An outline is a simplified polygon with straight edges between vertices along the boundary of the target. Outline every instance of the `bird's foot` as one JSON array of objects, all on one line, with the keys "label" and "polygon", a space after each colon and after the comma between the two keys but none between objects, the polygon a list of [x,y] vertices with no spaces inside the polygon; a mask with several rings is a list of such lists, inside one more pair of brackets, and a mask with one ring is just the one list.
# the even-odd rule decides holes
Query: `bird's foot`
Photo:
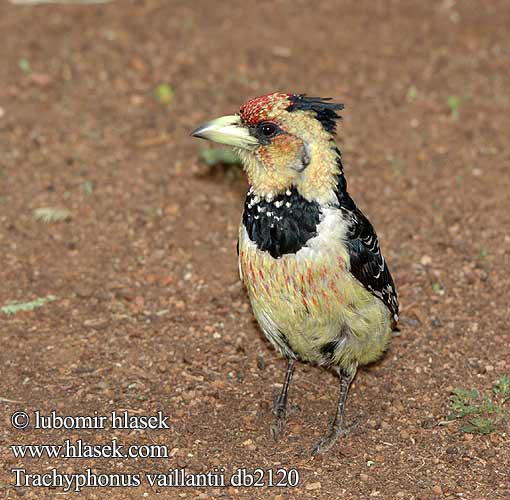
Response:
[{"label": "bird's foot", "polygon": [[283,429],[285,426],[288,416],[297,413],[300,408],[296,405],[291,405],[289,409],[287,403],[277,398],[274,403],[272,411],[275,416],[274,423],[271,425],[270,430],[271,435],[276,442],[282,433]]},{"label": "bird's foot", "polygon": [[287,407],[286,402],[281,401],[279,397],[275,402],[273,409],[273,413],[275,416],[275,420],[270,429],[271,435],[276,442],[279,438],[285,425],[287,418]]},{"label": "bird's foot", "polygon": [[272,437],[274,441],[278,441],[282,433],[285,424],[285,420],[283,419],[278,419],[278,417],[270,427],[271,438]]},{"label": "bird's foot", "polygon": [[316,445],[312,448],[312,455],[316,455],[325,453],[327,451],[332,447],[339,437],[343,437],[349,434],[360,422],[356,421],[349,425],[342,425],[332,429],[329,434],[321,438]]}]

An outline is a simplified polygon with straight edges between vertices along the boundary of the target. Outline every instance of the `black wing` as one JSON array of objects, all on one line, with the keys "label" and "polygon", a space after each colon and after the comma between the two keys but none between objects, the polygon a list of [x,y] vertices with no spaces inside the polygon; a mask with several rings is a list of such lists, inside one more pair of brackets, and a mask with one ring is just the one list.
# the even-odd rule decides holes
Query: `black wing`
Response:
[{"label": "black wing", "polygon": [[346,244],[350,255],[351,272],[360,283],[387,306],[392,313],[394,321],[393,328],[395,328],[399,315],[399,304],[396,289],[391,274],[381,253],[376,232],[370,222],[357,207],[347,191],[347,184],[344,176],[340,152],[335,145],[336,159],[340,172],[337,183],[336,194],[339,206],[343,213],[348,224],[347,240]]},{"label": "black wing", "polygon": [[399,308],[398,298],[393,280],[388,267],[380,250],[378,239],[373,226],[360,210],[355,207],[351,210],[341,207],[349,223],[347,246],[349,251],[350,257],[351,272],[365,288],[369,290],[387,306],[393,315],[395,325],[398,320]]}]

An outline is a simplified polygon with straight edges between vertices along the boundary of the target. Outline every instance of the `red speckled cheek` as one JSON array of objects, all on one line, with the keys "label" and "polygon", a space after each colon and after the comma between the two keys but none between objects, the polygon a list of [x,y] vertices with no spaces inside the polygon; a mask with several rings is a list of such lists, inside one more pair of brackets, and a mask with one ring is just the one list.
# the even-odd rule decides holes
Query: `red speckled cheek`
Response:
[{"label": "red speckled cheek", "polygon": [[273,161],[272,163],[270,151],[267,147],[260,147],[258,151],[258,156],[261,162],[264,166],[265,168],[269,169],[274,168]]},{"label": "red speckled cheek", "polygon": [[259,158],[263,165],[268,169],[276,169],[287,168],[295,164],[299,159],[301,155],[303,145],[301,141],[293,135],[283,134],[275,137],[269,145],[260,147],[258,151]]},{"label": "red speckled cheek", "polygon": [[272,141],[271,144],[268,148],[273,148],[279,151],[286,155],[291,154],[294,152],[298,152],[302,146],[302,141],[296,137],[292,135],[286,134],[276,136]]}]

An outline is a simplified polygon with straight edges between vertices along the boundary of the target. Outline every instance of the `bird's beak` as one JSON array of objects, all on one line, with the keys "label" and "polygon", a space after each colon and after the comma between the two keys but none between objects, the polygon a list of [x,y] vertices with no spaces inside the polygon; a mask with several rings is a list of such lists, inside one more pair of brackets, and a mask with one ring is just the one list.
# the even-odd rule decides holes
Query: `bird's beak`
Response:
[{"label": "bird's beak", "polygon": [[225,116],[206,122],[191,133],[192,136],[209,140],[218,143],[245,149],[251,149],[258,144],[258,140],[250,134],[248,128],[242,125],[240,118],[235,114],[230,116]]}]

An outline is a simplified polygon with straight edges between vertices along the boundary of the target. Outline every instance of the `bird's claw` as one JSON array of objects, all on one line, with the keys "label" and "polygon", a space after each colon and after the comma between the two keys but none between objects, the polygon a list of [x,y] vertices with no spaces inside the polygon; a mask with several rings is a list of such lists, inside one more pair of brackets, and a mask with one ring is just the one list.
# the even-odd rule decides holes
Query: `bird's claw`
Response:
[{"label": "bird's claw", "polygon": [[322,454],[329,450],[337,440],[338,438],[346,436],[355,428],[359,425],[359,421],[357,420],[349,425],[344,425],[332,430],[329,434],[321,438],[316,445],[312,448],[312,455]]},{"label": "bird's claw", "polygon": [[272,437],[274,441],[278,441],[283,429],[285,421],[281,419],[277,419],[270,427],[271,438]]},{"label": "bird's claw", "polygon": [[281,403],[278,399],[277,399],[274,404],[272,409],[272,413],[276,416],[277,419],[281,418],[285,418],[287,412],[286,411],[286,405]]}]

